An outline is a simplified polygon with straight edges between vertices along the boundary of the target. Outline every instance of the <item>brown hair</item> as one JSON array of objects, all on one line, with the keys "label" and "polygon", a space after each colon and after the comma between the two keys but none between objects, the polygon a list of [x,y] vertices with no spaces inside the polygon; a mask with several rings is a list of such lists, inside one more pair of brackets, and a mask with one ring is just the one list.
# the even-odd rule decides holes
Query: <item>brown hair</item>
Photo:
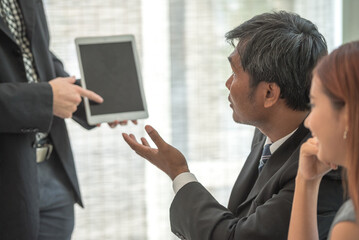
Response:
[{"label": "brown hair", "polygon": [[347,143],[347,160],[347,188],[356,210],[356,214],[359,222],[359,41],[354,41],[343,45],[321,60],[315,70],[323,86],[324,91],[331,101],[334,109],[340,110],[346,105],[348,109],[348,132],[346,141]]}]

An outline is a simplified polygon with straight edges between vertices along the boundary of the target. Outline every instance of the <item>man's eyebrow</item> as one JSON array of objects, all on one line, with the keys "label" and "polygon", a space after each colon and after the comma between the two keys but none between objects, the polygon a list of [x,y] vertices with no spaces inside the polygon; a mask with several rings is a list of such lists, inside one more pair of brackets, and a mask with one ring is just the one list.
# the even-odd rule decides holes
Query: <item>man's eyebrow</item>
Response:
[{"label": "man's eyebrow", "polygon": [[230,63],[232,63],[232,58],[233,57],[229,56],[227,58]]},{"label": "man's eyebrow", "polygon": [[310,99],[315,99],[315,98],[311,93],[309,96]]}]

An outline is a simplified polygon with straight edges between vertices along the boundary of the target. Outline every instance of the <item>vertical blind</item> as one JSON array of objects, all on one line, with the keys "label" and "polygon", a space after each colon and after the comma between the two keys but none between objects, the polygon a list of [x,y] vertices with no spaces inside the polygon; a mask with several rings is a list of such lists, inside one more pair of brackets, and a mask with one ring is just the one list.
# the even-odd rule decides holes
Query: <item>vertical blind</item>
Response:
[{"label": "vertical blind", "polygon": [[126,34],[135,35],[141,63],[144,83],[150,117],[145,120],[140,120],[138,126],[130,124],[112,129],[105,124],[91,131],[84,130],[71,120],[67,120],[68,127],[86,209],[76,208],[76,223],[73,238],[77,240],[106,239],[151,239],[160,240],[177,239],[170,231],[168,210],[174,195],[172,189],[170,179],[164,174],[131,151],[122,139],[121,132],[130,132],[140,136],[146,136],[143,128],[145,124],[151,124],[158,130],[165,140],[181,150],[188,160],[190,169],[197,177],[223,205],[227,204],[231,188],[249,152],[253,128],[234,123],[227,99],[228,91],[224,85],[231,72],[227,59],[233,48],[224,40],[224,34],[244,21],[260,13],[276,10],[285,10],[298,13],[316,23],[326,38],[330,49],[340,44],[341,22],[341,1],[331,0],[196,0],[66,0],[44,0],[51,36],[51,47],[54,53],[62,59],[68,72],[80,78],[74,42],[74,37]]}]

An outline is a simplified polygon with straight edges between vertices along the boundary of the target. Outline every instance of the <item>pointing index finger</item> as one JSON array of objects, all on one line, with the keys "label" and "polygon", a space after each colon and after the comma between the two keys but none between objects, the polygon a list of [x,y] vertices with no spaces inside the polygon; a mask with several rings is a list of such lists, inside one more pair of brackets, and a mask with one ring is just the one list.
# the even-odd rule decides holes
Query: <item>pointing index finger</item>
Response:
[{"label": "pointing index finger", "polygon": [[102,103],[104,101],[102,97],[94,92],[90,90],[85,89],[81,87],[77,86],[78,87],[78,91],[79,93],[82,97],[86,97],[90,100],[94,101],[98,103]]}]

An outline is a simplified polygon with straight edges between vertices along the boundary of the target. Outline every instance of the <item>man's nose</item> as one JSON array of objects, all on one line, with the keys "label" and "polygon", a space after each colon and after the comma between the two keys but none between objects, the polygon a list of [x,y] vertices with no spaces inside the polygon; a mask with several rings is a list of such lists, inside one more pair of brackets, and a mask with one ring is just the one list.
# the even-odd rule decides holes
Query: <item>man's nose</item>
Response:
[{"label": "man's nose", "polygon": [[228,90],[229,89],[230,91],[231,82],[232,84],[233,75],[231,75],[227,80],[225,84]]}]

